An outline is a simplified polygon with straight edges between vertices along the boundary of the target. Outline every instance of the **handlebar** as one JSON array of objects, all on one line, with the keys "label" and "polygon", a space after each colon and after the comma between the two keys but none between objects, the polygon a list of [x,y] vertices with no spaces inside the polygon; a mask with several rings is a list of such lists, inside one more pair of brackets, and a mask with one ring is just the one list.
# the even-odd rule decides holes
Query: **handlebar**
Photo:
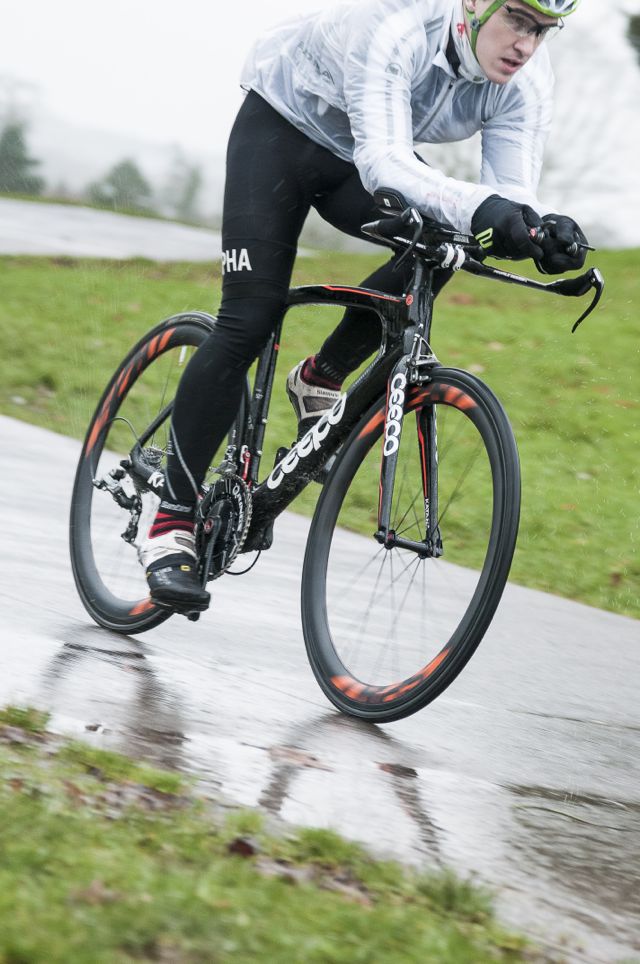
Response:
[{"label": "handlebar", "polygon": [[[604,280],[599,270],[593,268],[574,278],[567,278],[545,283],[508,272],[483,263],[482,250],[475,237],[456,231],[448,226],[425,218],[413,207],[406,207],[398,213],[396,206],[395,213],[362,226],[362,232],[398,250],[403,252],[397,266],[412,254],[437,267],[455,271],[464,270],[472,274],[569,297],[579,297],[594,289],[594,296],[591,303],[572,327],[572,333],[594,309],[600,300],[604,287]],[[531,228],[531,238],[539,244],[547,235],[544,226]],[[575,240],[567,249],[568,254],[575,254],[579,248],[594,250],[591,246]]]},{"label": "handlebar", "polygon": [[[459,245],[470,253],[481,254],[482,250],[475,237],[457,231],[443,224],[422,217],[415,208],[408,208],[400,214],[388,216],[376,221],[361,225],[362,232],[376,239],[395,242],[392,246],[404,248],[408,246],[415,249],[420,253],[444,243]],[[413,238],[409,239],[407,235],[407,228],[413,229]]]}]

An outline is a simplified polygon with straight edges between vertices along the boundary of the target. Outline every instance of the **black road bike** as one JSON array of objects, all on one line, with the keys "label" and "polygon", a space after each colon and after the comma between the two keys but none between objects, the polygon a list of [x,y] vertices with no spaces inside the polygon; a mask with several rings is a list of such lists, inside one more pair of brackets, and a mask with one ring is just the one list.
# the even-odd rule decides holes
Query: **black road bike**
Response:
[{"label": "black road bike", "polygon": [[[326,415],[292,447],[279,450],[274,467],[261,475],[261,458],[281,332],[282,322],[258,360],[252,390],[248,384],[223,457],[203,485],[195,527],[201,583],[247,568],[272,541],[274,520],[313,479],[323,483],[308,537],[302,576],[302,626],[309,660],[323,692],[342,712],[373,721],[391,721],[411,714],[438,696],[462,670],[485,634],[503,592],[515,547],[520,509],[520,475],[517,447],[506,413],[492,391],[472,373],[443,366],[430,347],[434,271],[442,267],[560,295],[581,296],[593,289],[593,300],[572,330],[594,309],[604,287],[600,272],[593,268],[577,277],[542,283],[484,264],[475,239],[426,220],[390,191],[377,198],[387,216],[363,227],[363,232],[413,260],[412,282],[402,297],[366,288],[327,284],[292,288],[287,308],[310,304],[372,308],[380,317],[383,338],[377,355]],[[186,361],[210,333],[216,318],[195,310],[174,316],[158,324],[131,349],[108,383],[89,426],[75,478],[70,519],[71,560],[78,591],[88,612],[99,625],[124,633],[137,633],[153,628],[173,614],[151,603],[136,549],[154,517],[162,484],[173,398]]]}]

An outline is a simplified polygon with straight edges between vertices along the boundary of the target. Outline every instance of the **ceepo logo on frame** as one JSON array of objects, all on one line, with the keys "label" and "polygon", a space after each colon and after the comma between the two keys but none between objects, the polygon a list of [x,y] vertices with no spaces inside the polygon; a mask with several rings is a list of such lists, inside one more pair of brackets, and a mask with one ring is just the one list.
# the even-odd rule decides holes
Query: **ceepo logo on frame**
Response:
[{"label": "ceepo logo on frame", "polygon": [[400,433],[405,401],[406,375],[397,372],[391,383],[385,429],[385,437],[383,453],[386,458],[398,451]]}]

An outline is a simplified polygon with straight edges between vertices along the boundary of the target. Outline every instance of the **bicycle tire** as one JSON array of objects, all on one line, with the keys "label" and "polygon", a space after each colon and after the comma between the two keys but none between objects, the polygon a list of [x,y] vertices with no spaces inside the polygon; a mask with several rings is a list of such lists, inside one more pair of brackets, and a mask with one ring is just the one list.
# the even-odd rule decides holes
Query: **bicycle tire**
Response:
[{"label": "bicycle tire", "polygon": [[[116,504],[110,493],[95,488],[94,479],[103,477],[127,455],[135,439],[143,438],[159,412],[164,417],[149,440],[163,456],[158,468],[163,470],[174,393],[189,356],[210,334],[215,318],[202,312],[189,312],[170,317],[159,324],[141,338],[118,366],[104,391],[88,427],[75,476],[70,511],[70,551],[73,575],[81,599],[87,611],[98,624],[113,631],[134,634],[148,630],[165,621],[173,613],[153,605],[149,598],[143,570],[138,561],[134,544],[128,544],[121,538],[122,528],[128,524],[130,513]],[[140,494],[142,505],[137,541],[144,536],[154,516],[159,499],[151,490]],[[121,483],[127,495],[134,496],[137,490],[127,474]]]},{"label": "bicycle tire", "polygon": [[[377,400],[357,425],[343,447],[320,496],[309,533],[302,575],[302,618],[305,643],[311,667],[325,695],[341,712],[374,722],[386,722],[406,717],[433,701],[457,677],[481,641],[491,621],[506,583],[517,538],[520,506],[520,473],[517,447],[506,413],[493,393],[476,377],[460,370],[439,368],[427,384],[411,389],[405,408],[406,413],[432,405],[437,413],[439,508],[444,550],[442,559],[422,558],[401,548],[385,549],[373,539],[346,533],[340,528],[359,512],[367,511],[372,535],[376,528],[380,455],[378,445],[384,426],[385,398]],[[412,477],[418,455],[417,433],[405,416],[394,496],[396,515],[406,527],[424,531],[425,523],[415,510],[416,501],[423,499],[421,473],[415,487],[418,493],[402,518],[404,478]],[[389,613],[398,595],[396,585],[406,573],[409,582],[398,613]],[[385,568],[391,573],[389,590],[377,585]],[[416,613],[420,571],[422,583],[421,613]],[[361,607],[363,628],[356,629],[356,615]],[[483,521],[485,503],[489,506],[490,521]],[[365,551],[370,562],[361,567]],[[441,445],[441,426],[447,429]]]}]

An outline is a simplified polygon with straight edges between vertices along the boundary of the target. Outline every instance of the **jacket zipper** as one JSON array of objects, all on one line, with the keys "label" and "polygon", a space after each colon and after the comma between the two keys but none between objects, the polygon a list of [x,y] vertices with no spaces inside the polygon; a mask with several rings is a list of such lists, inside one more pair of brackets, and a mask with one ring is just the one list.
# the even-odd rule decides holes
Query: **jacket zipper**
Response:
[{"label": "jacket zipper", "polygon": [[457,82],[457,79],[450,79],[448,86],[444,90],[425,123],[422,124],[416,134],[416,139],[419,140],[420,136],[428,129],[441,111],[451,91]]}]

